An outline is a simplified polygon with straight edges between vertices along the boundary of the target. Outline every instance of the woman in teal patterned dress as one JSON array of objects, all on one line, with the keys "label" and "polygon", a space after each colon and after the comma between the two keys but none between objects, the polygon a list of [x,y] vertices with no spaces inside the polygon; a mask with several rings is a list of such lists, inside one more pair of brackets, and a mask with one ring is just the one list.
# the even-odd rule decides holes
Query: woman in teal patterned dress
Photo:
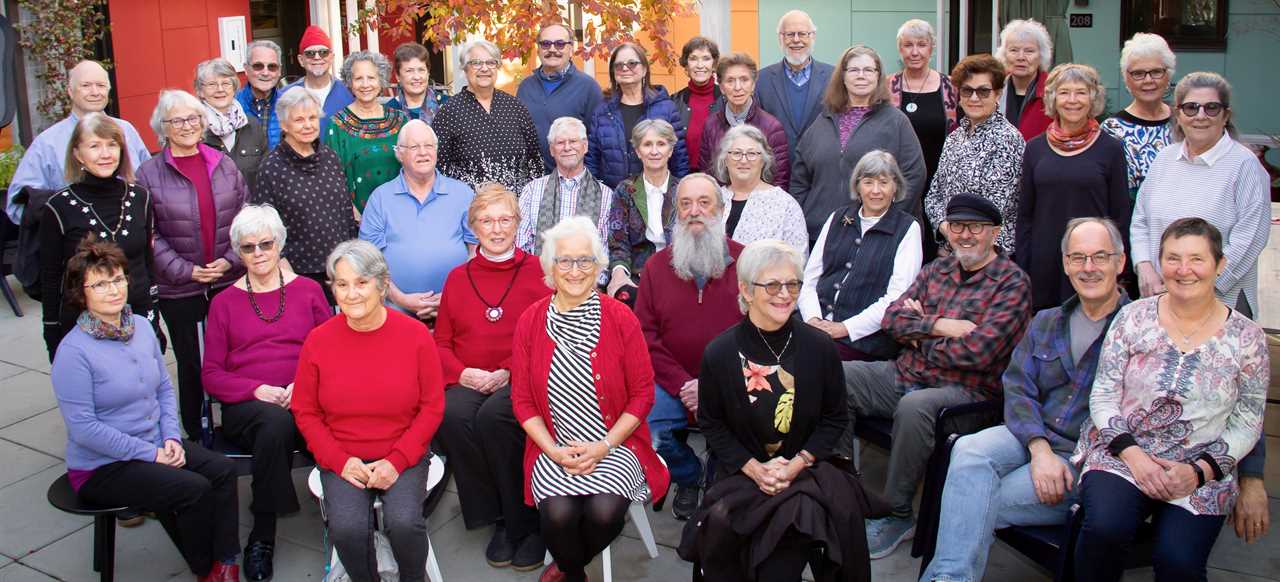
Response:
[{"label": "woman in teal patterned dress", "polygon": [[345,172],[348,190],[352,195],[354,206],[358,212],[362,212],[369,197],[376,187],[397,176],[401,167],[393,152],[400,129],[410,120],[405,111],[384,106],[378,99],[389,84],[390,65],[385,57],[378,52],[358,51],[348,56],[343,63],[341,76],[355,98],[354,102],[331,116],[323,142],[337,154]]},{"label": "woman in teal patterned dress", "polygon": [[1128,169],[1128,186],[1130,198],[1134,200],[1151,163],[1162,148],[1172,142],[1171,108],[1164,100],[1175,70],[1176,58],[1165,40],[1157,34],[1139,33],[1125,43],[1121,56],[1121,70],[1126,87],[1134,100],[1124,109],[1102,122],[1101,128],[1123,142]]}]

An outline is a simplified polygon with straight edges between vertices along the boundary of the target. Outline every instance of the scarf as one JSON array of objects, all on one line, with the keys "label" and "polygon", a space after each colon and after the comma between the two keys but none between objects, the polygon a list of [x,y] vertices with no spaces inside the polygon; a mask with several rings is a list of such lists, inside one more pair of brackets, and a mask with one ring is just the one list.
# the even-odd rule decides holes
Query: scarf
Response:
[{"label": "scarf", "polygon": [[724,113],[726,120],[730,127],[734,127],[742,124],[746,122],[753,107],[753,101],[750,97],[741,115],[733,113],[729,105],[726,100],[724,107]]},{"label": "scarf", "polygon": [[225,138],[246,125],[248,121],[241,104],[233,99],[226,113],[220,112],[206,102],[205,107],[205,116],[208,123],[208,131],[219,138]]},{"label": "scarf", "polygon": [[95,317],[86,309],[81,313],[76,322],[78,327],[93,338],[99,340],[109,340],[127,342],[134,336],[135,327],[130,306],[125,304],[121,313],[121,324],[118,328]]},{"label": "scarf", "polygon": [[[560,221],[560,187],[561,177],[558,170],[548,177],[538,209],[537,224],[537,244],[534,249],[541,253],[542,241],[542,233],[554,226]],[[599,219],[599,211],[602,200],[602,193],[599,182],[595,179],[589,170],[584,168],[580,177],[581,183],[577,191],[576,215],[586,216],[595,224]]]},{"label": "scarf", "polygon": [[555,342],[557,350],[562,350],[567,354],[575,356],[590,369],[591,352],[599,342],[601,322],[601,303],[598,293],[594,292],[585,301],[576,307],[565,312],[560,312],[553,301],[548,305],[546,331],[549,337]]},{"label": "scarf", "polygon": [[1052,121],[1046,131],[1046,139],[1055,149],[1066,152],[1072,152],[1080,150],[1090,145],[1100,132],[1100,124],[1094,119],[1090,118],[1086,124],[1078,131],[1074,133],[1068,133],[1059,125],[1057,120]]}]

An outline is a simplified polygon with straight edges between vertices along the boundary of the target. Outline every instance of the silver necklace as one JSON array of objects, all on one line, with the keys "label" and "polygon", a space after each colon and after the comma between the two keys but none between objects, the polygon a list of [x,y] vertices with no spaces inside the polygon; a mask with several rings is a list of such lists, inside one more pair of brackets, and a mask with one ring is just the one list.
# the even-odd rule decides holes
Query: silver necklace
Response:
[{"label": "silver necklace", "polygon": [[[918,94],[918,91],[913,91],[908,82],[908,76],[904,71],[902,75],[903,84],[906,89],[904,93],[914,95]],[[905,107],[905,110],[909,113],[913,113],[918,110],[918,106],[915,101],[916,97],[912,97]],[[926,73],[924,82],[921,86],[921,89],[927,85],[930,73]]]},{"label": "silver necklace", "polygon": [[751,325],[756,328],[758,334],[765,346],[774,357],[777,365],[781,365],[781,354],[785,354],[793,335],[793,331],[789,331],[786,342],[780,352],[775,352],[770,345],[768,341],[758,327],[753,324]]},{"label": "silver necklace", "polygon": [[1179,329],[1176,332],[1183,335],[1181,342],[1184,346],[1190,343],[1192,337],[1199,333],[1213,316],[1216,309],[1211,309],[1209,313],[1203,318],[1193,331],[1187,334],[1182,334],[1181,325],[1183,320],[1170,305],[1169,307],[1169,314],[1177,321]]},{"label": "silver necklace", "polygon": [[131,205],[130,198],[134,197],[135,193],[127,189],[127,195],[122,197],[121,202],[120,215],[115,229],[109,228],[104,220],[100,217],[92,203],[88,202],[76,195],[72,189],[68,188],[63,194],[68,195],[73,199],[68,203],[73,207],[80,203],[82,213],[92,214],[93,218],[89,219],[90,230],[100,226],[102,230],[98,232],[101,239],[109,239],[113,242],[117,242],[117,234],[128,236],[128,230],[123,224],[127,221],[132,221],[132,217],[127,214],[127,210]]}]

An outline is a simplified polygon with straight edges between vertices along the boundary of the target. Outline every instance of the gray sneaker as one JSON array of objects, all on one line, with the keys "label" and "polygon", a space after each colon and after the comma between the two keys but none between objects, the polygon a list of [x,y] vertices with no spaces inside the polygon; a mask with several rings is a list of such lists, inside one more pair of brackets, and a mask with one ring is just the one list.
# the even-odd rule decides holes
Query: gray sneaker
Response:
[{"label": "gray sneaker", "polygon": [[866,520],[866,536],[871,559],[879,559],[889,555],[903,542],[911,540],[914,535],[914,520],[910,517],[890,517]]}]

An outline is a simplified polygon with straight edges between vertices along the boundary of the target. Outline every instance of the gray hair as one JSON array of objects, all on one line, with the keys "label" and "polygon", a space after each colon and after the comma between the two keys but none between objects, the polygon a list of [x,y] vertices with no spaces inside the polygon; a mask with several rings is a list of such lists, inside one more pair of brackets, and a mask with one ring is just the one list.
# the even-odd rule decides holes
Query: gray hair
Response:
[{"label": "gray hair", "polygon": [[277,118],[282,121],[287,118],[291,109],[301,104],[309,102],[313,106],[323,115],[323,110],[322,106],[311,93],[301,86],[286,89],[277,99],[275,109],[275,113]]},{"label": "gray hair", "polygon": [[233,246],[238,246],[245,237],[268,231],[275,242],[277,250],[282,251],[285,245],[287,233],[278,211],[271,204],[247,204],[235,215],[230,228],[230,236]]},{"label": "gray hair", "polygon": [[561,241],[576,237],[588,238],[598,267],[608,264],[608,258],[605,246],[601,239],[596,225],[591,219],[580,215],[566,218],[542,233],[541,251],[539,256],[540,264],[544,274],[544,281],[550,287],[554,288],[555,251],[557,244]]},{"label": "gray hair", "polygon": [[381,88],[386,89],[390,84],[391,65],[385,56],[378,52],[362,50],[350,54],[346,57],[340,70],[341,79],[348,89],[354,91],[352,84],[352,69],[357,62],[369,62],[376,67]]},{"label": "gray hair", "polygon": [[1073,63],[1065,63],[1055,67],[1046,78],[1045,89],[1044,110],[1046,115],[1052,119],[1056,119],[1058,115],[1056,108],[1056,93],[1061,84],[1073,82],[1084,84],[1089,90],[1091,107],[1089,113],[1089,117],[1097,117],[1102,113],[1105,106],[1106,96],[1106,90],[1096,70],[1088,65]]},{"label": "gray hair", "polygon": [[[748,244],[742,252],[736,262],[737,275],[739,285],[751,288],[760,273],[767,269],[782,265],[787,265],[793,268],[797,279],[803,279],[803,258],[800,252],[784,241],[773,239],[761,239]],[[748,313],[749,307],[743,296],[739,292],[738,301],[740,311],[744,314]]]},{"label": "gray hair", "polygon": [[1044,71],[1048,71],[1053,62],[1053,51],[1052,42],[1048,32],[1044,25],[1033,19],[1018,19],[1010,21],[1001,31],[1000,38],[1000,45],[996,52],[996,57],[1007,67],[1009,62],[1006,55],[1006,48],[1009,42],[1016,41],[1032,41],[1038,45],[1041,62],[1039,68]]},{"label": "gray hair", "polygon": [[652,118],[650,119],[643,119],[636,123],[631,134],[631,143],[633,148],[638,149],[640,144],[646,133],[653,131],[661,138],[667,140],[672,147],[674,152],[674,148],[678,140],[673,126],[667,121],[663,119]]},{"label": "gray hair", "polygon": [[796,9],[784,13],[779,19],[777,26],[777,34],[782,34],[783,23],[790,17],[795,16],[803,16],[808,21],[810,30],[816,33],[817,28],[808,12]]},{"label": "gray hair", "polygon": [[465,70],[468,62],[471,57],[469,56],[473,49],[479,47],[487,51],[493,59],[498,60],[501,64],[502,58],[500,49],[493,43],[487,40],[482,39],[478,39],[466,43],[458,54],[458,61],[459,67]]},{"label": "gray hair", "polygon": [[571,116],[562,116],[554,120],[550,126],[547,137],[548,142],[553,142],[560,135],[567,132],[573,132],[574,136],[584,140],[587,138],[587,130],[585,124],[578,118]]},{"label": "gray hair", "polygon": [[896,42],[899,43],[905,38],[909,37],[916,38],[927,38],[931,46],[936,46],[936,34],[932,25],[927,21],[920,19],[910,19],[901,25],[897,32],[896,38]]},{"label": "gray hair", "polygon": [[408,130],[412,127],[418,127],[419,125],[426,129],[431,136],[435,139],[438,145],[439,139],[431,125],[419,119],[415,118],[406,123],[398,132],[396,143],[396,147],[401,147],[408,138],[410,132]]},{"label": "gray hair", "polygon": [[185,106],[190,108],[199,115],[202,134],[207,124],[204,116],[205,112],[203,103],[193,95],[185,91],[174,89],[168,89],[161,92],[156,106],[150,120],[150,126],[157,137],[161,146],[166,148],[168,140],[164,120],[168,118],[173,108],[180,106]]},{"label": "gray hair", "polygon": [[[1239,136],[1232,118],[1230,108],[1232,88],[1229,82],[1222,76],[1214,72],[1197,71],[1189,74],[1177,83],[1174,92],[1173,107],[1175,111],[1175,118],[1179,115],[1177,110],[1184,102],[1188,93],[1194,89],[1205,88],[1215,90],[1218,94],[1218,99],[1226,108],[1220,115],[1227,115],[1225,130],[1234,140]],[[1183,141],[1185,136],[1180,123],[1176,119],[1171,132],[1175,141]]]},{"label": "gray hair", "polygon": [[214,78],[231,78],[233,85],[233,92],[239,90],[240,86],[239,77],[232,64],[223,58],[214,58],[202,62],[197,65],[195,79],[193,85],[196,94],[200,94],[203,83]]},{"label": "gray hair", "polygon": [[772,181],[773,166],[775,161],[772,149],[762,131],[756,127],[746,123],[742,123],[729,129],[724,135],[721,141],[714,165],[715,177],[725,184],[730,183],[727,160],[729,150],[732,144],[737,138],[745,137],[755,141],[763,150],[763,166],[761,172],[761,181],[767,183]]},{"label": "gray hair", "polygon": [[722,188],[715,178],[708,174],[701,172],[692,172],[680,179],[676,186],[676,188],[673,192],[676,199],[673,204],[678,200],[680,187],[687,183],[691,183],[699,180],[704,181],[714,188],[715,194],[713,197],[717,202],[717,208],[722,212],[725,205],[724,197],[720,194]]},{"label": "gray hair", "polygon": [[1168,76],[1172,78],[1176,67],[1176,56],[1164,38],[1157,34],[1139,32],[1124,43],[1120,58],[1121,74],[1125,75],[1131,62],[1136,59],[1153,58],[1159,59],[1168,71]]},{"label": "gray hair", "polygon": [[385,258],[381,251],[370,242],[359,239],[351,239],[342,242],[337,245],[327,258],[325,264],[327,278],[331,285],[336,276],[336,266],[339,261],[346,260],[359,277],[374,279],[380,292],[384,293],[389,289],[390,281],[389,268]]},{"label": "gray hair", "polygon": [[272,40],[255,40],[247,45],[245,53],[245,59],[244,66],[246,70],[251,69],[251,55],[254,49],[259,48],[267,48],[273,51],[276,56],[277,63],[283,65],[283,52],[280,46]]},{"label": "gray hair", "polygon": [[878,149],[867,152],[859,161],[854,168],[850,178],[849,187],[852,199],[861,203],[860,194],[857,189],[857,184],[863,177],[874,177],[889,176],[895,184],[895,193],[892,202],[899,202],[905,199],[907,187],[905,178],[894,156],[887,151]]},{"label": "gray hair", "polygon": [[1061,251],[1063,255],[1067,255],[1069,241],[1073,231],[1078,227],[1090,223],[1094,223],[1101,224],[1107,231],[1111,240],[1112,246],[1112,251],[1118,253],[1124,253],[1125,250],[1124,245],[1123,236],[1114,221],[1109,218],[1101,217],[1077,217],[1069,221],[1066,225],[1064,234],[1061,241]]}]

